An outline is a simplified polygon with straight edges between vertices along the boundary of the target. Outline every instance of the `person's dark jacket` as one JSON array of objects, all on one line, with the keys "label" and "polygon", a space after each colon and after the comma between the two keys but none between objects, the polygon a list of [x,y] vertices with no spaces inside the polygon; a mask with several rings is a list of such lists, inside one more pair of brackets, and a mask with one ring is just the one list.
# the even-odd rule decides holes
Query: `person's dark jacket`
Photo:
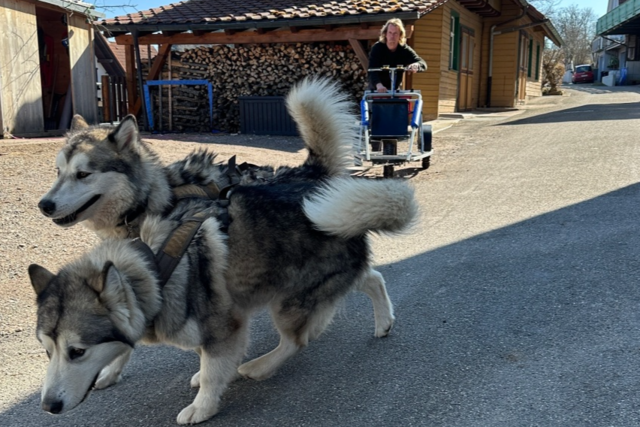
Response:
[{"label": "person's dark jacket", "polygon": [[[426,71],[427,65],[425,61],[417,55],[417,54],[409,45],[398,45],[395,51],[391,52],[385,43],[378,41],[373,46],[370,52],[369,59],[369,68],[379,68],[383,66],[395,67],[400,65],[407,66],[414,63],[418,63],[420,67],[419,71]],[[391,90],[391,80],[389,71],[384,71],[380,72],[369,72],[369,90],[376,90],[377,83],[382,83],[387,89]],[[404,71],[396,71],[396,90],[399,87],[403,79]]]}]

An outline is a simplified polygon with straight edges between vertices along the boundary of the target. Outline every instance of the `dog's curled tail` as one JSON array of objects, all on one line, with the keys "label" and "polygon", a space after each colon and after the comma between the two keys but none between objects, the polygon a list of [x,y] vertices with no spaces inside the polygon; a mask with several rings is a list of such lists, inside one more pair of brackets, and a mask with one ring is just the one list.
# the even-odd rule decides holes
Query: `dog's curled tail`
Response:
[{"label": "dog's curled tail", "polygon": [[345,174],[348,167],[353,165],[353,149],[358,137],[358,118],[353,112],[354,105],[350,102],[346,93],[340,90],[339,86],[327,78],[317,77],[311,77],[303,80],[295,85],[289,93],[286,100],[287,109],[294,120],[297,124],[299,132],[309,151],[309,155],[305,164],[323,167],[329,176],[333,176]]},{"label": "dog's curled tail", "polygon": [[406,183],[399,180],[386,179],[382,180],[373,180],[357,178],[334,178],[326,181],[317,192],[304,200],[303,207],[305,214],[312,222],[316,228],[324,232],[346,238],[362,235],[370,231],[387,234],[394,234],[404,232],[411,228],[416,222],[418,217],[418,206],[415,200],[413,188]]}]

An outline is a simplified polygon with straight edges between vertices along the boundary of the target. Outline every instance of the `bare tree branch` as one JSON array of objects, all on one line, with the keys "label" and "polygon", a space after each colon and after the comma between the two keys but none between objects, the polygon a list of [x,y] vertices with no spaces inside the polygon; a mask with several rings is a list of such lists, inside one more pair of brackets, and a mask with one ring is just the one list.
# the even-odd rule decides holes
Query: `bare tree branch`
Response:
[{"label": "bare tree branch", "polygon": [[595,37],[595,32],[596,16],[591,8],[582,8],[576,5],[572,5],[568,7],[560,9],[553,22],[564,42],[562,48],[565,58],[565,64],[569,66],[587,63],[591,63],[591,48],[592,42]]},{"label": "bare tree branch", "polygon": [[108,4],[107,0],[95,1],[94,5],[96,9],[106,13],[107,12],[113,12],[117,15],[122,14],[129,12],[139,12],[138,4],[134,4],[130,1],[124,2],[121,4],[116,5],[112,4]]},{"label": "bare tree branch", "polygon": [[529,3],[533,5],[534,7],[548,18],[553,19],[556,13],[560,8],[559,7],[561,0],[529,0]]}]

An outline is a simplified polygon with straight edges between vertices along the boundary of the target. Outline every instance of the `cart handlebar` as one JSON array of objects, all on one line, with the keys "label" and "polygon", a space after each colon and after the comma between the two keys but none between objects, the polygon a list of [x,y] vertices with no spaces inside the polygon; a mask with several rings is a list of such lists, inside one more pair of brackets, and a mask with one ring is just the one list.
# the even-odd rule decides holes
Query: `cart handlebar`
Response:
[{"label": "cart handlebar", "polygon": [[372,68],[368,69],[368,72],[372,72],[387,71],[390,73],[391,81],[391,92],[392,96],[395,95],[396,90],[395,85],[396,87],[396,71],[400,71],[404,72],[407,68],[403,65],[399,65],[395,67],[391,67],[387,65],[383,65],[382,67],[378,68]]},{"label": "cart handlebar", "polygon": [[387,65],[377,68],[369,68],[368,71],[370,72],[387,71],[406,70],[406,67],[402,65],[399,65],[395,67],[391,67]]}]

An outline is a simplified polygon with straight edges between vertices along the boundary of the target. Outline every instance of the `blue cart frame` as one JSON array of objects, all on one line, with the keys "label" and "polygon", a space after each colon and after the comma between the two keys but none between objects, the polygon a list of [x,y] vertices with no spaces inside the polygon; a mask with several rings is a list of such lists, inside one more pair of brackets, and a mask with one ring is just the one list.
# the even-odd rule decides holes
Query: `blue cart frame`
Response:
[{"label": "blue cart frame", "polygon": [[[387,71],[391,72],[392,88],[391,92],[381,93],[366,90],[361,103],[360,140],[359,148],[356,152],[356,165],[361,166],[364,160],[374,165],[384,165],[384,177],[393,177],[394,166],[408,162],[420,161],[422,170],[429,167],[432,153],[432,132],[431,125],[422,123],[422,101],[421,92],[417,90],[395,90],[395,70],[405,69],[401,67],[385,67],[377,69],[372,69],[368,71]],[[406,152],[397,152],[398,141],[408,141],[408,148]]]},{"label": "blue cart frame", "polygon": [[204,85],[208,87],[209,108],[210,130],[213,130],[213,95],[212,84],[206,80],[149,80],[145,82],[144,89],[144,94],[147,113],[149,127],[152,132],[154,131],[155,125],[154,127],[153,113],[150,94],[149,90],[149,86],[174,85]]}]

